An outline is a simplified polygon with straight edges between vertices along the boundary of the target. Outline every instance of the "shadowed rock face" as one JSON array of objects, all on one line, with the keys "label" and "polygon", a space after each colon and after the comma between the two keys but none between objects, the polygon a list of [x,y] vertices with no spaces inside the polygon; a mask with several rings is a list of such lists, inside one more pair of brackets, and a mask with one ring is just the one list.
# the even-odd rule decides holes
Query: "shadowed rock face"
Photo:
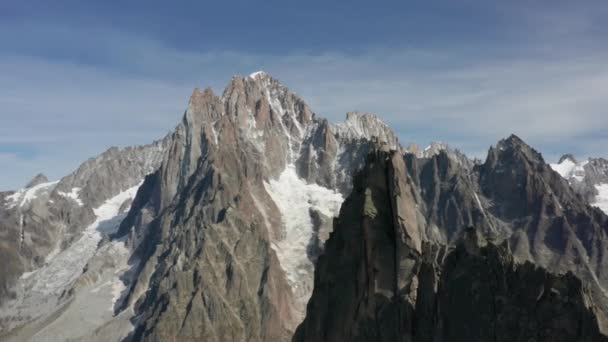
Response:
[{"label": "shadowed rock face", "polygon": [[419,189],[422,202],[417,204],[428,222],[426,239],[435,243],[451,244],[464,227],[473,226],[486,235],[498,241],[509,239],[515,259],[519,262],[529,261],[557,273],[571,271],[587,284],[596,302],[604,311],[608,310],[605,288],[608,284],[605,271],[608,260],[605,252],[608,247],[608,218],[598,209],[593,207],[545,163],[541,155],[516,136],[511,136],[490,149],[487,160],[482,164],[470,164],[459,162],[457,157],[447,149],[429,158],[417,158],[411,154],[406,154],[407,172]]},{"label": "shadowed rock face", "polygon": [[605,302],[605,288],[608,284],[606,269],[608,261],[605,251],[608,250],[608,217],[598,209],[590,206],[588,202],[571,188],[564,179],[547,165],[540,154],[525,144],[518,138],[514,136],[499,143],[496,148],[490,150],[487,161],[479,169],[481,191],[492,203],[488,211],[504,223],[512,233],[510,238],[515,255],[518,260],[529,260],[554,272],[571,271],[587,282],[600,299]]},{"label": "shadowed rock face", "polygon": [[315,288],[307,309],[306,319],[297,329],[293,341],[531,341],[606,341],[600,333],[594,312],[598,309],[579,279],[570,273],[558,276],[530,263],[519,264],[515,263],[507,241],[499,245],[486,239],[475,229],[462,229],[453,236],[451,247],[424,241],[422,226],[426,223],[418,216],[404,213],[416,213],[421,203],[407,191],[411,180],[403,167],[403,160],[399,154],[376,151],[370,155],[365,168],[355,179],[352,193],[345,202],[315,272]]}]

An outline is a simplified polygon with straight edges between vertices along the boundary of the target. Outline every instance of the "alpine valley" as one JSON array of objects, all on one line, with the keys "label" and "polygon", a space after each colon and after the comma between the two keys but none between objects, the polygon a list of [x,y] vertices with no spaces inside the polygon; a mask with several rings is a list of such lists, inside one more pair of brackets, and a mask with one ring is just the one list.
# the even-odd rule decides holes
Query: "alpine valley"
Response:
[{"label": "alpine valley", "polygon": [[485,161],[473,159],[441,142],[425,148],[403,147],[390,127],[372,114],[349,112],[344,122],[336,125],[316,115],[302,99],[263,71],[244,77],[234,76],[221,95],[195,88],[182,119],[170,134],[148,145],[107,150],[56,182],[40,174],[20,190],[0,192],[0,341],[400,341],[404,342],[501,341],[608,341],[608,159],[593,158],[580,162],[569,154],[549,165],[541,154],[513,134],[490,147]]}]

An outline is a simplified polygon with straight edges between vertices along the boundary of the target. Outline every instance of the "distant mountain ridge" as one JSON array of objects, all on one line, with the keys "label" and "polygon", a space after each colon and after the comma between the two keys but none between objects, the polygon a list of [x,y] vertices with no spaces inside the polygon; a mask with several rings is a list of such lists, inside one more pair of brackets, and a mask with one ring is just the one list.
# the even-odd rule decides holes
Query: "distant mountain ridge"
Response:
[{"label": "distant mountain ridge", "polygon": [[569,182],[571,186],[591,203],[608,213],[608,160],[603,158],[590,158],[579,163],[572,154],[566,154],[559,159],[558,163],[550,165],[551,167]]}]

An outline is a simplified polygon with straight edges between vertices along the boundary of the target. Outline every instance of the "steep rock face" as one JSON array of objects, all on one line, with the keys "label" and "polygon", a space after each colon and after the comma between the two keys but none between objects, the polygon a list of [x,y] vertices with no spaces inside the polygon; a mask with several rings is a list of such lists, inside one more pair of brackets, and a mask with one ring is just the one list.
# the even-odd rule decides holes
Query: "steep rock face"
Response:
[{"label": "steep rock face", "polygon": [[597,304],[606,310],[606,257],[608,221],[601,211],[593,207],[545,163],[541,155],[515,135],[501,141],[489,151],[487,160],[483,164],[477,163],[466,164],[459,161],[446,149],[428,158],[417,158],[412,154],[406,154],[407,170],[419,189],[422,201],[418,204],[428,222],[427,234],[429,241],[442,244],[451,244],[462,229],[471,225],[497,241],[510,240],[514,255],[518,262],[529,261],[546,268],[552,272],[573,272],[587,283]]},{"label": "steep rock face", "polygon": [[473,164],[459,159],[459,155],[454,154],[447,150],[443,150],[429,157],[418,158],[412,154],[406,154],[405,158],[407,165],[406,171],[413,180],[420,195],[421,200],[420,207],[429,223],[429,239],[434,242],[446,244],[450,242],[457,236],[460,229],[467,226],[477,226],[488,234],[497,235],[504,235],[505,229],[501,227],[500,222],[487,212],[483,203],[487,201],[479,192],[478,175],[473,168]]},{"label": "steep rock face", "polygon": [[530,260],[555,272],[572,271],[583,279],[599,286],[598,292],[605,294],[603,289],[607,284],[608,278],[605,270],[608,260],[605,252],[608,247],[608,218],[599,210],[590,206],[583,198],[572,190],[564,179],[547,165],[540,154],[525,144],[519,138],[512,136],[491,149],[485,164],[479,167],[481,192],[493,202],[488,211],[509,225],[513,234],[511,239],[515,255],[521,260]]},{"label": "steep rock face", "polygon": [[43,174],[41,173],[39,173],[29,182],[26,184],[25,188],[31,188],[38,185],[49,182],[48,178]]},{"label": "steep rock face", "polygon": [[370,154],[365,169],[355,178],[352,192],[343,205],[333,231],[326,243],[325,252],[319,259],[315,273],[315,285],[312,297],[308,305],[306,318],[297,331],[293,341],[365,341],[376,340],[397,341],[402,334],[407,334],[409,328],[403,324],[412,316],[414,302],[412,296],[415,292],[417,280],[413,278],[421,260],[424,220],[416,208],[409,180],[405,172],[405,164],[400,155],[376,150]]},{"label": "steep rock face", "polygon": [[409,182],[401,155],[375,151],[369,158],[365,168],[355,179],[352,193],[344,203],[332,234],[326,244],[326,253],[320,257],[315,273],[315,288],[307,309],[306,319],[298,328],[293,341],[514,341],[594,341],[607,340],[599,332],[594,313],[597,309],[579,280],[571,274],[555,276],[529,263],[521,265],[514,262],[507,242],[500,246],[486,240],[475,229],[461,230],[453,239],[455,247],[448,248],[422,241],[424,220],[417,213],[418,203],[407,187]]},{"label": "steep rock face", "polygon": [[[438,309],[430,320],[436,322],[435,330],[426,330],[432,335],[415,334],[414,340],[419,341],[584,341],[604,341],[608,340],[599,330],[594,313],[598,308],[594,305],[588,292],[573,274],[555,275],[528,262],[521,264],[514,263],[508,242],[498,245],[487,241],[472,228],[464,232],[464,237],[458,241],[455,249],[448,253],[441,268],[436,297],[431,299],[420,294],[417,308],[428,308],[434,303]],[[418,293],[424,292],[428,294],[426,287],[433,284],[421,280]],[[426,324],[428,317],[416,317],[416,322]]]},{"label": "steep rock face", "polygon": [[376,132],[396,144],[394,134],[375,117],[368,115],[349,115],[348,123],[358,128],[351,134],[341,134],[325,120],[317,118],[302,100],[267,74],[256,73],[244,78],[235,76],[221,96],[214,95],[211,90],[194,91],[183,120],[172,135],[160,169],[146,179],[116,237],[127,235],[132,250],[136,278],[129,286],[122,309],[133,307],[138,315],[134,322],[138,327],[131,337],[138,340],[202,339],[212,341],[216,340],[283,341],[289,339],[296,325],[302,318],[305,304],[311,292],[313,262],[321,251],[330,226],[354,169],[361,165]]}]

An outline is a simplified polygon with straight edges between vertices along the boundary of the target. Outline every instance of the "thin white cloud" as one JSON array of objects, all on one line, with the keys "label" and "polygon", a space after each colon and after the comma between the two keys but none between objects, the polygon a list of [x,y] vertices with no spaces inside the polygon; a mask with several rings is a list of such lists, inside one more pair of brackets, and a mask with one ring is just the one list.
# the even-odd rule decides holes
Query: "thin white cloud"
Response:
[{"label": "thin white cloud", "polygon": [[[36,152],[34,156],[20,156],[18,151],[0,158],[3,176],[0,180],[0,189],[18,187],[37,172],[46,171],[51,178],[58,178],[77,166],[79,162],[111,146],[145,143],[161,137],[179,121],[193,87],[211,85],[219,93],[233,74],[265,69],[301,95],[317,113],[334,121],[341,121],[346,111],[357,110],[376,113],[397,130],[403,142],[441,140],[453,144],[474,155],[481,156],[489,145],[512,133],[520,135],[552,158],[562,152],[573,152],[585,155],[608,155],[599,141],[607,142],[608,123],[606,90],[608,86],[608,47],[600,45],[574,52],[556,41],[538,50],[526,50],[516,55],[500,57],[473,47],[435,47],[424,50],[401,48],[367,49],[355,54],[336,52],[311,53],[255,54],[232,51],[206,52],[182,51],[145,38],[106,30],[95,33],[96,44],[82,44],[89,54],[104,53],[89,64],[63,59],[43,59],[25,55],[0,55],[0,144],[21,145]],[[61,31],[78,46],[90,31]],[[588,27],[572,26],[580,31]]]}]

